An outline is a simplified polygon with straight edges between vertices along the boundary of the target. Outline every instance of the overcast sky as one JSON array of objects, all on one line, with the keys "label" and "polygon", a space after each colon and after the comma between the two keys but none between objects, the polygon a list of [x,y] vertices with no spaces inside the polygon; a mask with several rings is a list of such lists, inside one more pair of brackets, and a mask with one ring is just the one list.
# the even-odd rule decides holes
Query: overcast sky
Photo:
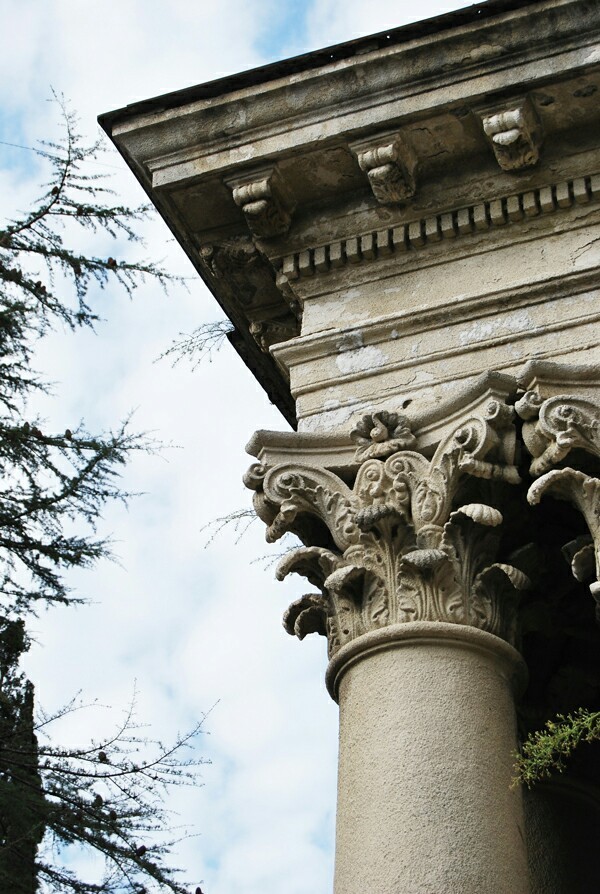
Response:
[{"label": "overcast sky", "polygon": [[[324,689],[325,641],[314,636],[301,643],[284,634],[279,621],[286,606],[309,586],[298,580],[277,584],[262,558],[270,552],[258,521],[237,545],[233,532],[224,532],[205,550],[204,524],[251,501],[240,480],[250,461],[243,448],[256,428],[288,428],[230,346],[196,370],[155,360],[179,334],[220,316],[220,310],[201,282],[192,278],[188,292],[174,287],[167,297],[153,285],[139,289],[133,301],[111,290],[94,296],[96,307],[105,320],[96,333],[58,334],[41,350],[40,361],[56,384],[56,397],[42,408],[50,429],[61,431],[85,419],[90,430],[108,429],[134,409],[134,425],[178,446],[154,457],[136,457],[125,475],[124,488],[144,492],[128,508],[112,507],[106,514],[106,531],[113,533],[120,564],[105,564],[70,581],[92,604],[78,609],[53,609],[34,624],[37,641],[26,663],[40,701],[51,711],[78,691],[114,709],[86,711],[55,735],[76,743],[111,730],[115,713],[126,707],[137,679],[140,718],[167,740],[211,709],[199,750],[212,763],[203,770],[203,788],[173,798],[174,825],[192,825],[198,836],[183,843],[175,858],[193,885],[203,881],[204,894],[315,894],[331,890],[335,810],[337,709]],[[94,140],[97,115],[133,102],[466,5],[458,2],[377,0],[95,0],[0,0],[0,215],[26,208],[41,172],[35,155],[23,147],[57,134],[57,110],[48,100],[52,89],[64,93],[81,118],[81,131]],[[148,256],[191,278],[192,268],[159,220],[144,226]],[[114,174],[114,186],[126,202],[139,203],[144,197],[116,153],[98,171]],[[88,251],[101,255],[105,245],[90,241]],[[119,246],[117,257],[128,257],[129,246]]]}]

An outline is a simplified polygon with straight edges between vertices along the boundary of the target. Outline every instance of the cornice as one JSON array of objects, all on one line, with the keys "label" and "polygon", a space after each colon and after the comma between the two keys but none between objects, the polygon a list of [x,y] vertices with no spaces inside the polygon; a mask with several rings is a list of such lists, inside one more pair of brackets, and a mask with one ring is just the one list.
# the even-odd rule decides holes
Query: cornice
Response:
[{"label": "cornice", "polygon": [[[444,253],[477,252],[482,240],[503,242],[502,230],[517,239],[567,210],[581,216],[584,203],[597,201],[600,68],[600,5],[589,0],[495,0],[468,10],[311,54],[311,59],[292,60],[103,115],[101,122],[236,329],[230,342],[292,425],[295,421],[290,385],[267,351],[273,344],[294,336],[303,295],[314,272],[346,276],[371,269],[382,277],[396,264],[400,272],[442,261]],[[217,260],[245,241],[253,246],[244,269],[235,269]],[[565,179],[537,186],[554,169]],[[482,195],[483,180],[494,196]]]},{"label": "cornice", "polygon": [[[363,53],[310,70],[291,78],[281,78],[240,90],[148,115],[133,115],[112,124],[111,136],[143,161],[155,189],[218,172],[223,175],[266,158],[285,155],[352,133],[360,140],[362,131],[389,128],[391,122],[415,115],[422,117],[449,104],[484,103],[498,90],[512,90],[526,82],[531,88],[591,64],[589,46],[597,43],[600,26],[600,11],[590,2],[566,0],[562,2],[541,3],[470,24],[469,29],[457,28],[398,45]],[[327,91],[321,88],[326,77]]]},{"label": "cornice", "polygon": [[543,4],[544,0],[484,0],[462,9],[352,40],[204,83],[133,103],[123,108],[99,116],[100,121],[107,131],[116,123],[137,115],[161,113],[180,106],[184,101],[191,102],[218,98],[250,87],[257,89],[261,85],[284,77],[288,78],[351,57],[409,42],[419,37],[424,38],[430,35],[516,10],[537,3]]},{"label": "cornice", "polygon": [[[412,255],[415,264],[422,264],[422,250],[444,242],[454,244],[463,237],[489,232],[501,227],[549,215],[600,200],[600,174],[595,173],[516,192],[508,191],[487,200],[444,210],[391,226],[309,248],[273,260],[285,278],[290,282],[350,265],[390,258],[393,254],[410,265],[412,249],[420,250],[418,255]],[[523,234],[523,238],[531,238],[529,234]]]}]

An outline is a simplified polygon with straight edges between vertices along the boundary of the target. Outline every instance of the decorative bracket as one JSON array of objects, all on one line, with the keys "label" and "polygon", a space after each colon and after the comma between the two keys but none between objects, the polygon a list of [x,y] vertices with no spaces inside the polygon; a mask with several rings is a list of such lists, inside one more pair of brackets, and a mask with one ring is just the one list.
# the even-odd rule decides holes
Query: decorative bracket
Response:
[{"label": "decorative bracket", "polygon": [[398,134],[392,135],[380,135],[373,139],[351,144],[350,149],[357,158],[360,168],[366,173],[375,198],[382,204],[395,204],[405,202],[414,195],[416,188],[417,157],[411,146]]},{"label": "decorative bracket", "polygon": [[535,165],[539,159],[539,151],[542,140],[542,128],[534,108],[529,99],[525,98],[516,104],[504,109],[481,115],[484,132],[490,143],[500,167],[506,171],[518,170]]},{"label": "decorative bracket", "polygon": [[250,229],[255,237],[267,239],[286,234],[291,224],[293,204],[287,195],[281,176],[275,166],[253,171],[239,177],[225,181],[232,191],[234,201],[243,211]]},{"label": "decorative bracket", "polygon": [[254,321],[250,323],[249,331],[259,346],[262,352],[268,354],[272,345],[280,343],[298,335],[298,326],[297,322],[290,313],[289,319],[276,319],[258,321]]}]

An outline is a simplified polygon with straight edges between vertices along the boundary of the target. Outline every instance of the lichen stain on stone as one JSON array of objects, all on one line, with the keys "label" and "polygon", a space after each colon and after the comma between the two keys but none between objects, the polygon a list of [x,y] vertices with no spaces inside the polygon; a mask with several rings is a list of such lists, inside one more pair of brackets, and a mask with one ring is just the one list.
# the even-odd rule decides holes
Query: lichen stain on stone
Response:
[{"label": "lichen stain on stone", "polygon": [[256,150],[253,144],[246,144],[239,147],[238,152],[240,161],[250,160],[254,158],[256,154]]},{"label": "lichen stain on stone", "polygon": [[483,341],[484,341],[495,335],[498,336],[502,331],[517,332],[525,330],[531,330],[535,328],[528,312],[524,311],[493,320],[473,322],[470,328],[460,333],[459,341],[462,346]]},{"label": "lichen stain on stone", "polygon": [[356,412],[356,406],[347,407],[329,408],[324,407],[322,412],[301,420],[300,429],[305,432],[322,432],[326,429],[331,430],[333,429],[346,427],[352,417]]},{"label": "lichen stain on stone", "polygon": [[356,330],[352,332],[346,333],[337,340],[336,345],[337,351],[340,352],[353,351],[364,346],[363,335],[361,330]]},{"label": "lichen stain on stone", "polygon": [[345,333],[336,343],[338,354],[336,358],[336,365],[341,374],[361,372],[384,366],[388,360],[387,355],[380,349],[372,345],[365,346],[361,329],[353,332]]},{"label": "lichen stain on stone", "polygon": [[388,359],[385,353],[380,349],[373,346],[366,346],[364,347],[359,347],[353,350],[344,349],[336,359],[336,364],[339,371],[343,374],[353,373],[366,371],[384,366]]},{"label": "lichen stain on stone", "polygon": [[503,55],[506,51],[505,47],[499,44],[483,44],[472,48],[461,60],[462,64],[467,64],[481,61]]},{"label": "lichen stain on stone", "polygon": [[336,299],[328,309],[328,314],[333,317],[334,325],[339,328],[341,319],[360,319],[361,313],[356,311],[353,307],[356,301],[363,298],[363,290],[358,288],[350,289],[342,294],[337,295]]}]

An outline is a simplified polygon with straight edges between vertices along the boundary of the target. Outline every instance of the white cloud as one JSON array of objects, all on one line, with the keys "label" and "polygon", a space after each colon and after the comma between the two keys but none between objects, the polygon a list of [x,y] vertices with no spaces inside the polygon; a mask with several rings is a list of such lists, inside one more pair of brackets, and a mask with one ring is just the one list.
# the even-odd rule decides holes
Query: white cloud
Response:
[{"label": "white cloud", "polygon": [[[286,426],[230,347],[194,373],[183,364],[153,363],[173,338],[220,313],[203,285],[194,279],[188,293],[175,287],[167,298],[153,283],[139,290],[132,302],[112,291],[97,296],[101,315],[107,318],[96,334],[58,335],[42,348],[41,358],[51,377],[61,383],[59,397],[45,408],[59,430],[85,417],[92,429],[111,426],[136,407],[135,426],[181,446],[160,456],[138,457],[124,475],[124,487],[145,492],[126,511],[116,505],[106,512],[105,530],[114,532],[121,565],[102,564],[95,572],[75,576],[72,583],[89,595],[92,605],[79,609],[53,609],[34,624],[38,641],[27,663],[40,699],[50,708],[61,704],[76,689],[118,708],[126,705],[137,677],[140,714],[166,739],[218,701],[207,722],[202,750],[214,763],[204,771],[204,789],[178,792],[173,802],[200,836],[183,843],[176,858],[209,894],[234,891],[238,894],[304,894],[331,889],[337,711],[324,689],[325,647],[321,638],[300,643],[284,634],[278,619],[287,603],[305,590],[301,581],[275,584],[272,572],[251,561],[269,551],[258,523],[237,546],[226,531],[206,550],[200,529],[212,519],[250,502],[240,478],[250,461],[243,448],[254,429]],[[262,63],[256,41],[267,39],[274,0],[224,0],[193,4],[183,0],[124,0],[94,3],[71,0],[1,0],[6,39],[0,57],[0,120],[18,116],[26,142],[55,133],[56,109],[45,103],[50,85],[66,94],[80,114],[85,132],[94,138],[97,113]],[[399,24],[415,16],[413,3],[318,0],[310,5],[305,43],[314,48]],[[175,270],[191,276],[189,265],[160,222],[144,225],[151,256],[165,257]],[[0,164],[0,208],[26,207],[32,184]],[[89,712],[74,719],[69,734],[88,738],[107,729],[108,715]],[[126,201],[140,201],[140,189],[115,155],[106,162],[117,166],[115,185]],[[417,13],[422,18],[460,4],[421,2]],[[90,242],[87,250],[100,251],[102,243]]]}]

